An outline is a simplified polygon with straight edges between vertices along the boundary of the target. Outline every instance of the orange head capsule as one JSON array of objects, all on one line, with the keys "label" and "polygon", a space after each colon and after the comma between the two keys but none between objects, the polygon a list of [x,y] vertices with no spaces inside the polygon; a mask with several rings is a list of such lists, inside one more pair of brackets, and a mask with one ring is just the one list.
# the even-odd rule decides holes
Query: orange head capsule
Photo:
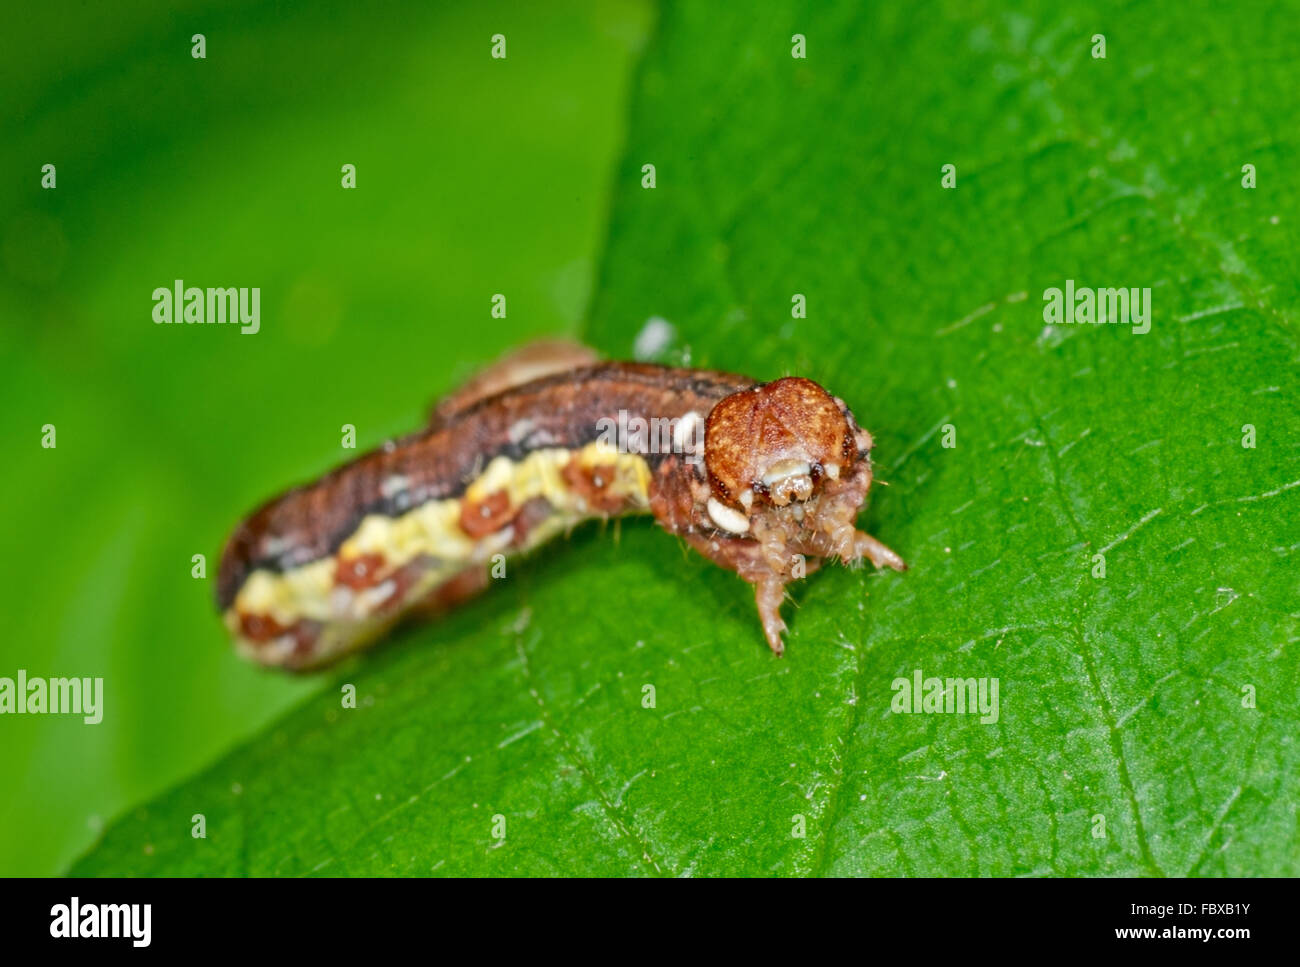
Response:
[{"label": "orange head capsule", "polygon": [[725,397],[713,408],[706,423],[705,462],[713,494],[719,501],[749,509],[757,500],[779,507],[814,497],[823,479],[835,479],[858,458],[857,428],[841,406],[818,384],[805,378],[788,377]]}]

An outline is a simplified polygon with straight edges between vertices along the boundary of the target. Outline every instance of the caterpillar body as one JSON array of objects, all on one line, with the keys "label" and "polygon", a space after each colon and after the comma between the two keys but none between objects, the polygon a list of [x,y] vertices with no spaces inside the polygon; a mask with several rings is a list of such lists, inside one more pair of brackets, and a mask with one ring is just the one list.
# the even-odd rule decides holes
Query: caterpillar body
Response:
[{"label": "caterpillar body", "polygon": [[779,656],[786,627],[779,614],[786,584],[830,558],[905,569],[901,557],[854,525],[871,483],[871,435],[859,426],[847,406],[811,380],[791,376],[767,383],[721,372],[599,360],[591,350],[568,343],[540,343],[502,360],[437,406],[428,427],[359,457],[313,482],[273,498],[238,525],[221,554],[216,593],[218,607],[240,653],[262,664],[297,670],[319,667],[375,640],[405,616],[441,611],[486,588],[494,560],[530,551],[585,519],[646,512],[700,553],[752,584],[766,641]]}]

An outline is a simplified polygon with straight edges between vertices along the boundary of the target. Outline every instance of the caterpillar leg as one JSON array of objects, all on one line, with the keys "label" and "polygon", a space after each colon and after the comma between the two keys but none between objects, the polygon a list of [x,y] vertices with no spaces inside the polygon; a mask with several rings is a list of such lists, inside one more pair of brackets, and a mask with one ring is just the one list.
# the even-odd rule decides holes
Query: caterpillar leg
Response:
[{"label": "caterpillar leg", "polygon": [[899,554],[875,538],[865,532],[857,531],[854,536],[855,559],[868,558],[876,568],[888,567],[900,572],[909,568]]},{"label": "caterpillar leg", "polygon": [[694,533],[683,535],[693,548],[720,566],[733,571],[754,587],[756,604],[765,637],[772,651],[779,656],[784,654],[783,634],[788,628],[780,614],[780,608],[786,597],[786,585],[817,570],[826,557],[837,556],[846,564],[866,558],[879,568],[886,567],[901,571],[908,567],[899,554],[864,532],[852,531],[841,540],[825,534],[803,535],[803,539],[784,543],[774,540],[761,541],[753,539]]},{"label": "caterpillar leg", "polygon": [[817,558],[806,559],[799,555],[773,555],[773,549],[753,540],[694,534],[683,535],[693,548],[720,566],[736,573],[754,587],[756,604],[765,637],[772,651],[778,656],[784,655],[783,634],[788,628],[780,614],[780,606],[785,601],[785,584],[816,570],[822,562]]}]

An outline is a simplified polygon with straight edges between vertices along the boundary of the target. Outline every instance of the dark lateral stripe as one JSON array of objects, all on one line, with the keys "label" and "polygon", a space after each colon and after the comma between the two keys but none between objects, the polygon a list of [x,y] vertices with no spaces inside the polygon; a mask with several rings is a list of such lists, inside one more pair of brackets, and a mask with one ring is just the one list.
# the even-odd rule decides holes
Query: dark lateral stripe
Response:
[{"label": "dark lateral stripe", "polygon": [[[428,501],[459,498],[493,459],[503,455],[517,463],[539,448],[579,449],[601,436],[596,423],[603,417],[617,419],[620,410],[647,419],[679,418],[694,409],[703,418],[721,397],[758,384],[749,378],[723,373],[624,363],[604,363],[538,379],[479,401],[454,415],[446,424],[431,427],[366,453],[313,482],[292,489],[261,506],[238,526],[224,549],[218,571],[216,598],[220,610],[229,608],[248,575],[262,568],[279,574],[331,555],[353,534],[367,515],[401,516]],[[408,487],[385,494],[385,481],[395,477],[407,478]],[[514,440],[510,431],[526,419],[533,425],[530,432]],[[646,455],[653,468],[666,455]]]}]

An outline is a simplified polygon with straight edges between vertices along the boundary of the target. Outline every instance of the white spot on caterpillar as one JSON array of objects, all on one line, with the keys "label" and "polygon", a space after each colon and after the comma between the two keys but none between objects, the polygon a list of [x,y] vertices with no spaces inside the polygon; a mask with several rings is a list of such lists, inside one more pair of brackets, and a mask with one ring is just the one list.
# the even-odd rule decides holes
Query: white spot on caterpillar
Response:
[{"label": "white spot on caterpillar", "polygon": [[739,512],[724,505],[715,498],[710,497],[706,505],[708,513],[713,522],[721,529],[737,534],[742,534],[747,532],[749,528],[749,519]]},{"label": "white spot on caterpillar", "polygon": [[289,550],[296,546],[296,538],[276,535],[267,538],[264,547],[264,552],[267,557],[279,557]]},{"label": "white spot on caterpillar", "polygon": [[679,419],[673,429],[673,444],[675,452],[684,453],[697,453],[703,445],[703,422],[700,414],[692,410]]},{"label": "white spot on caterpillar", "polygon": [[330,593],[330,601],[329,605],[331,613],[336,617],[343,617],[350,614],[354,595],[350,588],[341,585],[335,587]]},{"label": "white spot on caterpillar", "polygon": [[808,462],[790,459],[780,461],[769,468],[762,478],[763,483],[770,486],[791,477],[810,475],[811,468]]},{"label": "white spot on caterpillar", "polygon": [[480,562],[489,559],[492,555],[508,548],[514,537],[514,526],[511,524],[492,534],[487,535],[479,540],[478,545],[470,556],[471,561]]},{"label": "white spot on caterpillar", "polygon": [[391,475],[383,480],[380,487],[382,496],[386,499],[391,499],[398,494],[408,490],[411,482],[409,478],[403,475]]},{"label": "white spot on caterpillar", "polygon": [[390,579],[374,587],[363,590],[356,595],[356,603],[362,614],[369,613],[381,605],[397,591],[397,583]]},{"label": "white spot on caterpillar", "polygon": [[270,664],[280,664],[284,662],[293,654],[296,644],[294,638],[290,635],[283,635],[263,645],[258,656],[258,660]]},{"label": "white spot on caterpillar", "polygon": [[531,418],[524,418],[515,422],[507,431],[509,440],[516,446],[527,444],[529,449],[533,449],[553,444],[555,440],[554,436],[547,431],[538,427],[536,421]]}]

